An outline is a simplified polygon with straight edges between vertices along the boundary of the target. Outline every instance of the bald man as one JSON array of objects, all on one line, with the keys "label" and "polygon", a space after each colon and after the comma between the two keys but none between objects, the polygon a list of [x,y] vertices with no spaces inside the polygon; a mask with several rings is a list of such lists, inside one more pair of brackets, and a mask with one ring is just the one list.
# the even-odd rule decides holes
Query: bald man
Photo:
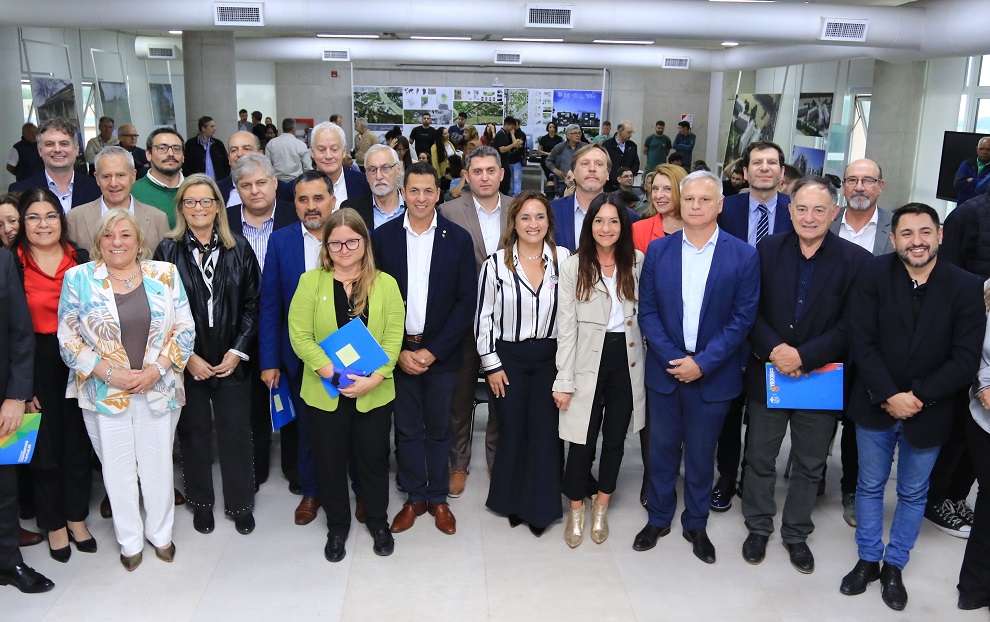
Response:
[{"label": "bald man", "polygon": [[960,204],[977,195],[982,194],[990,190],[990,135],[980,139],[977,145],[975,158],[966,160],[961,163],[956,173],[953,185],[957,195],[956,202]]},{"label": "bald man", "polygon": [[[228,162],[231,169],[238,160],[245,155],[252,153],[258,153],[265,156],[258,138],[254,133],[246,131],[237,131],[231,135],[227,143]],[[231,176],[218,180],[217,184],[226,206],[240,205],[242,202]],[[276,192],[278,199],[293,202],[292,184],[279,180]]]},{"label": "bald man", "polygon": [[145,150],[137,146],[138,144],[139,134],[135,126],[129,123],[125,123],[119,127],[117,135],[118,137],[118,144],[132,155],[134,161],[137,179],[139,179],[145,176],[150,167]]}]

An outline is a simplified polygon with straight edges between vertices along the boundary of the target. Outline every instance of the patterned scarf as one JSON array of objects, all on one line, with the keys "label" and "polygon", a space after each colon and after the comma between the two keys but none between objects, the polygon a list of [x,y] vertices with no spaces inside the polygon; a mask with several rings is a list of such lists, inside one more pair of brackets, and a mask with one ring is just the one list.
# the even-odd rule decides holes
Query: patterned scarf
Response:
[{"label": "patterned scarf", "polygon": [[213,328],[213,280],[219,255],[220,240],[217,228],[214,226],[209,243],[205,245],[187,227],[186,234],[186,241],[192,249],[195,262],[200,271],[207,288],[208,296],[206,303],[208,314],[208,326]]}]

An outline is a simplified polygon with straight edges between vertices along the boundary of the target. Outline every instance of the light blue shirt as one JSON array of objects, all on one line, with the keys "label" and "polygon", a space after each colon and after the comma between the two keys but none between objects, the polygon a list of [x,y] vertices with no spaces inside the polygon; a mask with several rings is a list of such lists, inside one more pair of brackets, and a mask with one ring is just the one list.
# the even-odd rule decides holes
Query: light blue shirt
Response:
[{"label": "light blue shirt", "polygon": [[373,210],[374,228],[376,229],[395,218],[403,215],[406,210],[401,192],[399,192],[399,205],[390,213],[386,213],[380,209],[377,201],[377,197],[373,196],[372,201]]},{"label": "light blue shirt", "polygon": [[[748,235],[747,240],[748,244],[755,247],[758,222],[760,217],[758,207],[761,202],[757,200],[749,193],[749,214]],[[779,195],[775,193],[772,198],[762,204],[766,206],[768,213],[769,226],[767,235],[775,234],[774,229],[775,214]]]},{"label": "light blue shirt", "polygon": [[71,178],[66,193],[62,193],[59,189],[55,181],[51,178],[46,169],[45,176],[49,190],[58,198],[62,207],[64,213],[67,214],[72,208],[72,196],[74,185],[74,172]]},{"label": "light blue shirt", "polygon": [[584,219],[588,209],[583,207],[578,202],[577,195],[575,192],[574,197],[575,214],[574,217],[574,244],[576,249],[580,242]]},{"label": "light blue shirt", "polygon": [[683,234],[681,251],[682,257],[682,296],[683,312],[682,327],[686,352],[696,352],[698,331],[704,294],[720,229],[716,226],[713,235],[701,248],[697,248],[689,242],[687,236]]}]

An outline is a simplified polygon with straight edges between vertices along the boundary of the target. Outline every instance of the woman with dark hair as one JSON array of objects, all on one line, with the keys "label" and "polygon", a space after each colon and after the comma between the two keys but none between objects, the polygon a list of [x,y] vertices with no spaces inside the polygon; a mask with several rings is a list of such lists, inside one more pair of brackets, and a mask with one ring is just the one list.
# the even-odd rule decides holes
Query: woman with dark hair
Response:
[{"label": "woman with dark hair", "polygon": [[570,500],[564,535],[565,542],[573,549],[581,544],[585,529],[585,496],[592,492],[587,489],[599,433],[603,436],[597,494],[593,494],[591,539],[599,545],[608,537],[607,511],[611,495],[615,489],[627,431],[638,432],[645,423],[644,350],[637,319],[638,281],[644,255],[633,247],[630,218],[619,192],[599,196],[591,202],[583,222],[577,253],[561,264],[558,323],[557,374],[553,387],[553,398],[560,411],[559,438],[570,442],[565,470],[563,492]]},{"label": "woman with dark hair", "polygon": [[552,120],[546,124],[546,134],[538,139],[538,143],[539,149],[537,150],[540,156],[540,165],[544,172],[548,185],[553,185],[553,173],[549,168],[546,163],[547,158],[554,147],[559,143],[563,142],[564,138],[558,134],[558,130],[556,125]]},{"label": "woman with dark hair", "polygon": [[496,134],[498,130],[495,123],[488,123],[485,127],[483,134],[481,136],[481,144],[485,146],[492,146]]},{"label": "woman with dark hair", "polygon": [[558,414],[551,395],[556,370],[554,360],[556,352],[559,263],[569,256],[567,249],[555,245],[553,237],[553,215],[548,199],[540,193],[524,190],[509,205],[501,247],[483,263],[479,279],[479,296],[475,333],[482,371],[486,376],[492,398],[490,402],[499,422],[499,444],[492,470],[487,506],[495,512],[507,516],[512,528],[525,521],[534,535],[541,536],[548,526],[562,516],[560,497],[560,444],[556,431]]},{"label": "woman with dark hair", "polygon": [[8,249],[12,247],[15,239],[20,228],[20,215],[18,209],[18,195],[11,193],[0,194],[0,246]]},{"label": "woman with dark hair", "polygon": [[398,135],[388,144],[394,148],[403,164],[404,170],[412,166],[413,162],[410,144],[406,137]]},{"label": "woman with dark hair", "polygon": [[434,143],[430,149],[430,161],[438,177],[443,178],[447,171],[450,157],[456,155],[457,151],[449,137],[449,131],[447,127],[444,127],[435,133],[436,137]]},{"label": "woman with dark hair", "polygon": [[50,556],[57,561],[67,563],[71,554],[70,542],[75,542],[79,552],[96,553],[97,545],[85,523],[89,508],[91,484],[91,446],[77,401],[65,397],[69,371],[60,356],[57,334],[59,301],[64,274],[73,267],[89,261],[88,253],[69,242],[66,219],[58,198],[47,189],[33,189],[21,194],[18,206],[20,224],[14,247],[35,334],[34,398],[29,409],[43,412],[34,455],[30,465],[38,527],[47,534]]}]

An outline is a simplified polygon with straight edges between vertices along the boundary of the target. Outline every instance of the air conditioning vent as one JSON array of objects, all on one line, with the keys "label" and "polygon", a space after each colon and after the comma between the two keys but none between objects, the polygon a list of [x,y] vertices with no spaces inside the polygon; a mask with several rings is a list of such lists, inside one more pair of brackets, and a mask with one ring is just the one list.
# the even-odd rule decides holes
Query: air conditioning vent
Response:
[{"label": "air conditioning vent", "polygon": [[527,12],[525,26],[531,28],[574,28],[573,17],[574,19],[573,6],[569,5],[545,4],[528,4],[526,8]]},{"label": "air conditioning vent", "polygon": [[322,59],[323,61],[344,62],[350,62],[349,49],[324,49]]},{"label": "air conditioning vent", "polygon": [[868,20],[853,20],[838,18],[823,18],[823,25],[820,40],[824,41],[847,42],[865,43],[868,30]]},{"label": "air conditioning vent", "polygon": [[177,55],[176,50],[173,46],[163,47],[157,47],[149,46],[148,51],[148,59],[165,60],[177,60]]},{"label": "air conditioning vent", "polygon": [[512,65],[522,65],[522,58],[520,53],[510,52],[504,52],[496,51],[494,61],[495,64]]},{"label": "air conditioning vent", "polygon": [[264,26],[264,2],[216,2],[214,6],[214,22],[216,26],[240,26],[257,27]]},{"label": "air conditioning vent", "polygon": [[669,69],[688,70],[690,66],[690,58],[686,57],[664,57],[662,65],[663,69]]}]

